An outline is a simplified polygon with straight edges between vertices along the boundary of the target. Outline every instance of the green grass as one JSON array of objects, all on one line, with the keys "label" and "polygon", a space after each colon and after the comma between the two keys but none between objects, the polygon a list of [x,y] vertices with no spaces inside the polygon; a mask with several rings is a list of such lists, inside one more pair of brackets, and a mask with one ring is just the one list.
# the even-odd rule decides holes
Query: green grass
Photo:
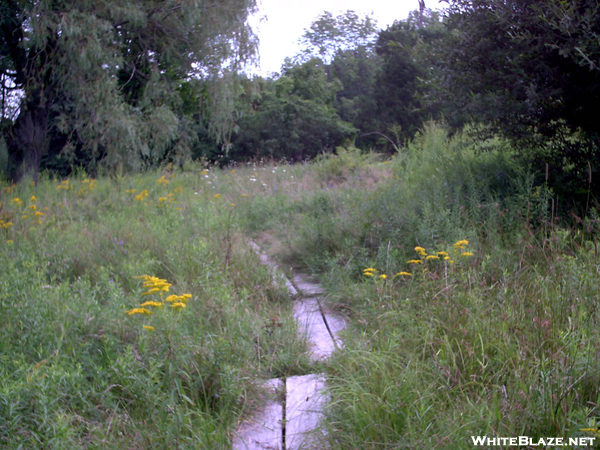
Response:
[{"label": "green grass", "polygon": [[[480,143],[467,133],[448,138],[443,129],[432,125],[390,162],[357,164],[340,183],[325,186],[314,178],[329,160],[318,161],[303,177],[313,180],[314,188],[286,195],[283,199],[261,201],[273,208],[268,221],[252,223],[272,245],[272,252],[284,263],[316,275],[328,289],[328,303],[349,317],[352,325],[347,332],[345,350],[328,366],[331,401],[327,421],[330,448],[472,448],[471,436],[587,436],[580,430],[596,423],[599,412],[600,346],[598,331],[598,259],[593,237],[580,231],[559,226],[552,216],[553,193],[544,186],[534,186],[529,172],[511,155],[507,145],[497,138]],[[445,251],[453,261],[421,257],[413,248],[423,246],[429,256]],[[377,268],[376,277],[364,276],[364,268]],[[470,244],[459,250],[452,245],[465,238]],[[425,260],[419,265],[406,263],[414,259]],[[394,275],[408,271],[412,276]]]},{"label": "green grass", "polygon": [[[221,170],[190,165],[183,170],[98,179],[94,186],[82,175],[69,179],[69,189],[56,187],[63,181],[43,177],[37,187],[26,181],[2,188],[0,219],[14,224],[0,229],[0,444],[9,448],[228,448],[235,425],[260,402],[259,379],[327,370],[331,402],[325,424],[331,449],[472,448],[470,436],[583,436],[582,428],[595,425],[599,417],[600,347],[598,331],[599,263],[594,237],[584,230],[559,226],[552,211],[555,195],[544,186],[535,186],[530,175],[500,138],[480,142],[466,133],[449,138],[442,128],[431,124],[409,146],[386,162],[352,149],[302,165],[245,165]],[[291,317],[291,302],[246,244],[248,235],[259,241],[283,266],[317,276],[328,291],[327,302],[350,319],[343,350],[324,366],[311,368]],[[150,316],[124,314],[148,298],[138,276],[146,274],[168,280],[173,294],[193,294],[184,310],[162,310]],[[597,225],[592,215],[585,220],[591,230]],[[436,260],[414,251],[418,245]],[[376,268],[375,276],[364,275],[365,268]],[[458,240],[469,240],[469,245],[453,246]]]},{"label": "green grass", "polygon": [[[231,433],[241,415],[252,409],[259,393],[256,379],[307,372],[309,365],[290,313],[290,302],[284,290],[272,285],[271,275],[258,261],[241,232],[233,201],[243,202],[246,197],[226,195],[230,183],[225,174],[209,175],[197,169],[183,173],[165,173],[168,184],[158,183],[159,173],[96,180],[91,188],[89,178],[71,178],[66,185],[59,180],[43,179],[36,188],[27,182],[3,188],[1,212],[4,226],[0,240],[0,360],[0,443],[5,448],[228,448]],[[154,296],[145,296],[140,274],[163,278],[172,284],[170,294],[192,294],[186,308],[177,312],[166,307],[149,316],[124,314]],[[148,195],[136,198],[144,189]]]}]

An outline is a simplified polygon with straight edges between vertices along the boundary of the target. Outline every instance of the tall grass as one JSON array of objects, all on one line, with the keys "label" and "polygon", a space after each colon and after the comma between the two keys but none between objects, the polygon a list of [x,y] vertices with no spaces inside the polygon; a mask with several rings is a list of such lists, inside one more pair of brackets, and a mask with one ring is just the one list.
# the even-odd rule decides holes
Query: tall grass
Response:
[{"label": "tall grass", "polygon": [[[328,419],[330,448],[472,448],[471,436],[586,436],[584,429],[597,422],[600,343],[598,337],[598,260],[594,243],[577,231],[558,226],[552,214],[552,193],[543,185],[535,185],[526,167],[522,166],[500,138],[478,141],[469,132],[449,137],[442,127],[431,125],[388,163],[359,162],[350,174],[338,183],[279,198],[282,205],[287,197],[286,213],[265,222],[262,228],[282,261],[318,275],[329,290],[328,302],[351,318],[345,349],[329,366],[331,402]],[[376,183],[368,182],[367,174],[378,173]]]},{"label": "tall grass", "polygon": [[[595,242],[588,232],[558,226],[552,211],[553,192],[537,184],[501,139],[477,140],[469,132],[449,137],[443,128],[432,124],[388,162],[350,149],[305,165],[250,164],[219,170],[191,165],[184,170],[91,180],[80,174],[66,181],[42,177],[37,187],[27,182],[2,188],[0,217],[0,443],[9,448],[228,448],[235,424],[259,402],[259,379],[312,372],[290,314],[290,302],[245,243],[246,235],[259,239],[282,264],[317,275],[329,292],[325,300],[351,320],[343,348],[327,366],[331,402],[326,421],[329,448],[472,448],[471,435],[545,437],[586,435],[599,417],[598,259]],[[163,301],[159,294],[145,296],[140,275],[151,275],[171,284],[169,295],[192,294],[185,308],[151,307],[152,315],[126,313],[150,298]],[[595,216],[584,218],[588,230],[596,228]]]},{"label": "tall grass", "polygon": [[[228,448],[232,431],[241,415],[252,408],[259,392],[257,379],[305,372],[308,366],[303,343],[298,341],[287,295],[272,283],[271,275],[258,262],[241,232],[234,201],[244,201],[246,197],[228,195],[228,175],[195,169],[184,173],[159,173],[93,180],[80,176],[65,180],[41,179],[36,187],[26,181],[16,186],[3,186],[0,210],[3,225],[0,244],[0,447],[14,448]],[[153,314],[124,314],[148,300],[160,300],[155,295],[145,296],[140,275],[157,277],[170,284],[168,295],[192,294],[185,307],[147,307]]]}]

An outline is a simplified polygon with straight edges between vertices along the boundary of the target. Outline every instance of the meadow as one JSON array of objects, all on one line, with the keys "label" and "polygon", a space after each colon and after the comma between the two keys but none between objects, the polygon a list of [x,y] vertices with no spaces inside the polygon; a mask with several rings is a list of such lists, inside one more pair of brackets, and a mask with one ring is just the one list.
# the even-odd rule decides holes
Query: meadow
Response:
[{"label": "meadow", "polygon": [[291,301],[247,245],[248,236],[260,243],[288,271],[300,270],[317,277],[327,290],[326,302],[349,318],[344,350],[317,370],[326,371],[331,401],[324,421],[331,449],[474,448],[469,436],[598,436],[600,356],[598,297],[600,286],[595,211],[591,204],[579,226],[566,226],[554,206],[561,200],[543,183],[536,183],[528,168],[512,157],[510,147],[498,137],[482,141],[467,132],[450,137],[440,126],[430,125],[390,159],[349,148],[305,164],[252,163],[220,169],[198,163],[134,175],[89,178],[82,173],[63,180],[45,174],[36,185],[26,179],[17,185],[3,184],[0,200],[0,445],[9,448],[152,448],[227,449],[236,424],[260,402],[259,379],[314,372],[290,315]]}]

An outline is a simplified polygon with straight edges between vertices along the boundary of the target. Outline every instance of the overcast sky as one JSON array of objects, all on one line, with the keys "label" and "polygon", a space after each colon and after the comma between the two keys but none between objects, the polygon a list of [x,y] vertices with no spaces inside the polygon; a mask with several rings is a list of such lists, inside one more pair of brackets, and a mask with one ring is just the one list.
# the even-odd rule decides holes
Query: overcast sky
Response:
[{"label": "overcast sky", "polygon": [[[284,58],[294,56],[299,50],[297,43],[298,39],[303,35],[304,29],[309,28],[312,22],[325,11],[330,11],[335,15],[348,10],[354,10],[358,15],[371,14],[376,20],[379,28],[385,28],[396,20],[402,20],[407,18],[410,11],[418,10],[419,6],[418,0],[304,0],[300,1],[288,0],[259,0],[259,13],[253,16],[250,22],[260,38],[260,68],[255,71],[259,74],[265,76],[272,72],[279,72]],[[426,8],[435,9],[441,9],[445,4],[439,4],[438,0],[425,0]]]}]

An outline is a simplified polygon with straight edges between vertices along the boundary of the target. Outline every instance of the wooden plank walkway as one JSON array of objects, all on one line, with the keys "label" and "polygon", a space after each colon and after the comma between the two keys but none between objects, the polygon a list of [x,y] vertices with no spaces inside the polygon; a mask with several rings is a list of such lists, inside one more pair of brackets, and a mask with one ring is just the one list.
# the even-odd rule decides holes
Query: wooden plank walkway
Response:
[{"label": "wooden plank walkway", "polygon": [[[283,380],[273,379],[264,383],[270,396],[263,408],[255,412],[250,419],[240,424],[233,442],[233,450],[312,450],[323,449],[322,439],[323,435],[319,433],[323,416],[323,409],[327,401],[325,394],[325,374],[309,374],[309,375],[289,377]],[[275,283],[283,282],[291,296],[295,297],[293,308],[294,316],[301,332],[306,334],[312,361],[323,361],[329,358],[334,351],[342,346],[340,333],[346,325],[342,316],[323,310],[319,297],[325,293],[321,286],[302,274],[295,274],[293,278],[294,286],[265,254],[261,253],[260,249],[254,242],[249,243],[260,257],[262,263],[271,268]]]},{"label": "wooden plank walkway", "polygon": [[278,379],[272,379],[267,381],[264,385],[267,392],[267,400],[263,408],[255,412],[251,418],[239,425],[238,432],[233,441],[233,448],[241,450],[283,450],[283,429],[282,425],[283,411],[283,407],[281,403],[281,395],[285,388],[282,380]]}]

